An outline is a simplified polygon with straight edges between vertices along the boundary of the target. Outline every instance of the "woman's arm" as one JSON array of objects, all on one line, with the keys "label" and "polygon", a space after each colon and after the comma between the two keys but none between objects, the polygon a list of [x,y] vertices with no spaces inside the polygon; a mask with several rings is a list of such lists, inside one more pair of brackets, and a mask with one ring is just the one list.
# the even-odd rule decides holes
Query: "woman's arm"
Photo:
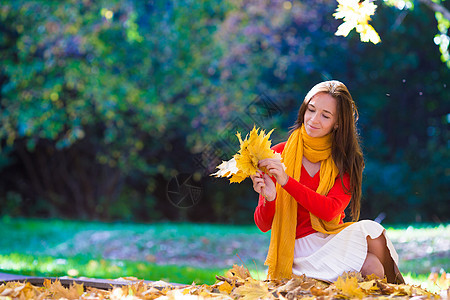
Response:
[{"label": "woman's arm", "polygon": [[[261,231],[266,232],[271,229],[272,223],[274,217],[276,204],[276,191],[275,193],[275,199],[272,201],[267,201],[261,194],[259,197],[258,205],[255,210],[254,215],[254,219],[257,226]],[[286,142],[278,144],[271,148],[273,151],[280,153],[283,151]],[[274,183],[276,182],[274,177],[270,177]]]},{"label": "woman's arm", "polygon": [[263,232],[267,232],[271,229],[272,223],[274,216],[275,212],[276,200],[272,201],[266,201],[263,196],[260,195],[258,205],[254,213],[254,217],[255,223],[259,229]]}]

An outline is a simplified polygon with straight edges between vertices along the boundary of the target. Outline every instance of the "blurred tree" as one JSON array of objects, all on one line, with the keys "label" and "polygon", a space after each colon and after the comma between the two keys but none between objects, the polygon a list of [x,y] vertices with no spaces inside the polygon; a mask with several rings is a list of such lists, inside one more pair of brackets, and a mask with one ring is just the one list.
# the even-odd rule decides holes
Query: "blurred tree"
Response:
[{"label": "blurred tree", "polygon": [[403,18],[405,14],[408,10],[412,10],[420,4],[427,7],[433,11],[437,22],[437,26],[438,32],[434,36],[433,42],[438,46],[441,53],[441,58],[442,62],[446,64],[449,69],[450,67],[450,54],[449,50],[450,42],[450,35],[449,31],[450,25],[450,10],[446,7],[444,5],[446,2],[448,5],[448,1],[444,0],[420,0],[416,1],[410,0],[385,0],[384,3],[390,6],[394,6],[401,11],[404,11],[400,18]]},{"label": "blurred tree", "polygon": [[[66,215],[76,214],[83,217],[98,215],[117,198],[123,184],[123,174],[138,157],[137,153],[143,146],[138,133],[129,137],[136,121],[123,116],[132,116],[138,102],[144,107],[150,100],[136,101],[145,97],[135,81],[127,80],[132,70],[125,68],[126,48],[137,41],[129,40],[130,22],[133,22],[130,3],[110,2],[105,9],[101,4],[87,1],[74,1],[70,3],[27,1],[6,1],[1,8],[2,48],[3,47],[1,81],[1,137],[5,148],[13,147],[16,161],[12,169],[6,170],[6,175],[16,172],[18,164],[28,176],[19,181],[12,177],[6,177],[8,188],[14,187],[32,201],[43,199],[50,202],[47,208]],[[135,128],[140,132],[144,130],[146,125],[142,123],[143,127]],[[162,118],[155,114],[147,117]],[[118,44],[110,43],[113,38]],[[128,63],[134,63],[131,56]]]},{"label": "blurred tree", "polygon": [[[9,204],[0,208],[2,214],[46,215],[109,219],[154,220],[160,218],[228,222],[250,222],[257,197],[248,182],[233,186],[207,176],[222,159],[229,159],[238,149],[236,130],[244,134],[255,125],[268,129],[277,128],[272,135],[274,144],[286,139],[288,127],[294,122],[302,98],[317,81],[335,78],[347,83],[361,111],[360,125],[367,161],[363,217],[373,217],[384,211],[389,222],[414,221],[417,214],[424,220],[447,220],[450,213],[446,198],[449,184],[448,147],[448,68],[439,61],[440,51],[429,41],[437,26],[433,12],[420,5],[407,12],[382,5],[371,22],[384,39],[377,45],[360,43],[357,35],[351,32],[347,38],[333,36],[340,22],[331,17],[337,4],[334,0],[274,1],[120,1],[73,0],[69,1],[4,1],[0,9],[0,45],[2,49],[0,77],[0,166],[1,170],[0,194]],[[176,208],[167,199],[168,181],[181,173],[194,173],[195,179],[203,178],[203,197],[201,203],[189,209]]]},{"label": "blurred tree", "polygon": [[[214,49],[210,47],[211,37],[217,22],[221,19],[227,5],[216,1],[187,1],[181,4],[159,1],[142,2],[124,1],[79,1],[4,1],[1,7],[1,45],[2,49],[0,83],[1,88],[0,113],[3,168],[7,165],[5,158],[9,157],[10,168],[3,169],[3,194],[10,189],[19,190],[27,200],[24,213],[38,201],[50,201],[44,208],[67,216],[108,217],[110,208],[120,199],[130,204],[129,189],[139,189],[144,194],[152,195],[157,185],[154,175],[174,176],[185,164],[188,153],[185,144],[191,133],[190,123],[197,114],[196,107],[208,100],[209,82],[214,79],[206,76],[214,66]],[[150,209],[142,215],[149,217],[152,213]],[[24,172],[28,176],[18,180]]]}]

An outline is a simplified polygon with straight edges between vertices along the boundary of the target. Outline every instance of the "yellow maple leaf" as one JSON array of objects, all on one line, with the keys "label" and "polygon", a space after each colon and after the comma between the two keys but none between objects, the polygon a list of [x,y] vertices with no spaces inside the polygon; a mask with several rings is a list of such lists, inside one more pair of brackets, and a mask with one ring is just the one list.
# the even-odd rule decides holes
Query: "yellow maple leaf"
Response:
[{"label": "yellow maple leaf", "polygon": [[358,286],[358,282],[356,277],[348,277],[344,279],[341,277],[339,277],[336,282],[335,285],[342,293],[344,295],[351,298],[357,298],[361,299],[366,296],[362,289]]},{"label": "yellow maple leaf", "polygon": [[327,296],[331,294],[330,290],[327,290],[313,286],[310,289],[311,294],[316,297]]},{"label": "yellow maple leaf", "polygon": [[361,41],[365,42],[369,42],[369,41],[375,44],[376,44],[381,41],[381,40],[378,34],[373,27],[369,24],[360,24],[356,26],[356,31],[361,34],[360,35]]},{"label": "yellow maple leaf", "polygon": [[243,285],[237,288],[233,291],[233,295],[238,296],[236,297],[241,297],[240,299],[248,300],[267,299],[272,299],[274,298],[269,289],[266,283],[252,279],[250,280],[249,280]]},{"label": "yellow maple leaf", "polygon": [[221,292],[225,293],[229,295],[232,291],[234,286],[234,283],[233,286],[228,283],[227,281],[223,281],[219,286],[218,288],[220,292]]},{"label": "yellow maple leaf", "polygon": [[272,158],[274,154],[274,151],[270,149],[271,143],[269,139],[270,136],[273,131],[273,128],[266,136],[264,130],[262,130],[258,133],[259,130],[254,127],[249,136],[247,135],[245,140],[242,140],[240,133],[238,131],[237,136],[240,142],[240,149],[238,153],[234,157],[236,160],[236,167],[248,176],[254,175],[259,170],[258,165],[259,160],[267,158]]},{"label": "yellow maple leaf", "polygon": [[339,26],[335,34],[335,35],[346,37],[354,27],[360,35],[361,41],[366,42],[371,42],[375,44],[381,41],[381,40],[378,34],[372,26],[368,24],[375,12],[377,5],[368,0],[361,2],[358,0],[337,0],[339,4],[333,16],[337,19],[343,19],[344,22]]},{"label": "yellow maple leaf", "polygon": [[360,288],[367,293],[371,294],[379,291],[379,289],[376,282],[376,279],[372,279],[374,280],[360,282],[359,285]]},{"label": "yellow maple leaf", "polygon": [[405,284],[401,284],[403,285],[399,285],[395,287],[394,286],[395,292],[392,293],[392,295],[397,296],[403,296],[407,295],[408,296],[412,296],[413,294],[413,287]]},{"label": "yellow maple leaf", "polygon": [[241,266],[234,264],[232,269],[228,270],[225,275],[227,277],[231,279],[240,279],[245,280],[252,277],[250,273],[247,268],[246,268],[241,265]]},{"label": "yellow maple leaf", "polygon": [[54,282],[50,282],[52,281],[48,279],[45,279],[43,285],[47,288],[54,298],[58,299],[60,298],[73,299],[77,299],[83,294],[84,290],[83,284],[79,284],[75,283],[75,282],[67,288],[64,287],[59,280],[55,280]]},{"label": "yellow maple leaf", "polygon": [[393,293],[394,293],[395,289],[393,285],[386,282],[386,278],[384,278],[384,279],[376,281],[377,285],[380,290],[381,293],[385,295],[389,295]]},{"label": "yellow maple leaf", "polygon": [[48,291],[41,287],[37,287],[33,286],[28,282],[24,283],[16,282],[8,282],[5,284],[0,284],[0,299],[32,299],[41,298],[41,299],[45,298],[49,295]]},{"label": "yellow maple leaf", "polygon": [[228,161],[224,161],[219,165],[217,167],[218,171],[210,176],[223,177],[230,177],[230,184],[235,182],[239,183],[248,177],[255,174],[259,170],[258,166],[258,162],[263,159],[276,157],[281,159],[281,156],[276,154],[271,148],[271,141],[269,140],[270,136],[274,129],[273,129],[268,133],[266,135],[264,130],[257,129],[254,127],[252,131],[248,134],[244,140],[238,131],[236,135],[240,144],[240,150]]},{"label": "yellow maple leaf", "polygon": [[235,175],[234,173],[230,179],[230,183],[239,183],[241,182],[248,177],[248,176],[244,174],[240,169]]}]

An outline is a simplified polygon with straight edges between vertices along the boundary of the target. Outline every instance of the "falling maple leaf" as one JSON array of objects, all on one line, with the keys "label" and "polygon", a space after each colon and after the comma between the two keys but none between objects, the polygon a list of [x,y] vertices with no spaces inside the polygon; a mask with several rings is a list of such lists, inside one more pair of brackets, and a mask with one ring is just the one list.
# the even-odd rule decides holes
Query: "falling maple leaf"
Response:
[{"label": "falling maple leaf", "polygon": [[279,158],[281,161],[281,157],[279,153],[275,153],[271,148],[271,141],[269,140],[270,136],[274,129],[273,129],[268,133],[266,135],[264,130],[256,129],[255,126],[250,133],[245,136],[247,137],[243,140],[239,131],[236,135],[240,144],[240,150],[228,161],[224,161],[219,165],[217,167],[218,171],[210,176],[225,177],[229,178],[231,175],[230,184],[235,182],[239,183],[249,176],[256,174],[259,169],[258,162],[263,159],[270,158]]},{"label": "falling maple leaf", "polygon": [[374,15],[377,5],[368,0],[361,2],[358,0],[337,0],[339,4],[333,16],[337,19],[343,19],[344,22],[339,26],[335,34],[335,35],[346,37],[354,27],[360,35],[361,42],[371,42],[375,44],[379,43],[381,40],[378,34],[372,26],[367,23],[371,20],[370,16]]}]

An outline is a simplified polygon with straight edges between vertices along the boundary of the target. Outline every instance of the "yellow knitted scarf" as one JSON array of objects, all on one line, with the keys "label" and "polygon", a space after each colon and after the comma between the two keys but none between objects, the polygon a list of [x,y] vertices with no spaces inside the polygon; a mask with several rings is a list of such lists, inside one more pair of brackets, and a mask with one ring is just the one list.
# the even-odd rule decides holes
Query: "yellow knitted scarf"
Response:
[{"label": "yellow knitted scarf", "polygon": [[[268,279],[274,279],[291,278],[294,255],[294,250],[296,234],[297,216],[297,203],[295,199],[277,183],[276,188],[277,194],[275,215],[273,221],[271,231],[271,239],[268,253],[265,265],[269,265],[268,275]],[[310,161],[314,163],[321,161],[320,174],[320,181],[316,192],[322,195],[327,195],[334,184],[339,172],[331,156],[332,134],[319,138],[313,138],[308,136],[303,124],[302,127],[294,131],[290,136],[281,155],[286,166],[286,173],[295,180],[300,181],[303,154]],[[340,215],[329,222],[322,220],[310,213],[312,227],[317,231],[328,234],[334,234],[339,232],[352,223],[339,224],[340,220]]]}]

